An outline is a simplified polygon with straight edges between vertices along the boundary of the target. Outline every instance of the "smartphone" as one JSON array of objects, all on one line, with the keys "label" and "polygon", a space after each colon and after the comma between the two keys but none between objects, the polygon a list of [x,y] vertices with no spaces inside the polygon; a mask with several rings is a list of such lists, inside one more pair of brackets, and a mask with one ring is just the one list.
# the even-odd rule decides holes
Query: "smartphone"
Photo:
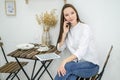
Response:
[{"label": "smartphone", "polygon": [[71,27],[71,23],[69,21],[67,24],[67,28],[69,25],[69,29]]},{"label": "smartphone", "polygon": [[[67,28],[68,26],[71,27],[71,23],[69,21],[67,24]],[[67,21],[66,18],[65,21]]]},{"label": "smartphone", "polygon": [[66,24],[70,27],[71,27],[71,23],[69,22]]}]

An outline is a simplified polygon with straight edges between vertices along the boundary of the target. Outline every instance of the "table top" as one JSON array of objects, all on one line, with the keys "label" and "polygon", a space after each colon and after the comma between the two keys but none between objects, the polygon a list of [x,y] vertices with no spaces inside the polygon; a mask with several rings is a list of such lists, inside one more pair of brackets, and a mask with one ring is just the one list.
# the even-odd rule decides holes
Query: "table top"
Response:
[{"label": "table top", "polygon": [[[19,58],[30,59],[37,60],[37,57],[36,59],[35,55],[40,54],[44,54],[54,52],[57,54],[59,54],[59,52],[54,45],[50,45],[49,47],[48,45],[49,49],[48,51],[40,51],[36,50],[39,48],[35,48],[35,47],[31,49],[25,50],[21,50],[19,49],[15,50],[8,54],[8,56]],[[39,45],[35,44],[33,45],[37,46]]]}]

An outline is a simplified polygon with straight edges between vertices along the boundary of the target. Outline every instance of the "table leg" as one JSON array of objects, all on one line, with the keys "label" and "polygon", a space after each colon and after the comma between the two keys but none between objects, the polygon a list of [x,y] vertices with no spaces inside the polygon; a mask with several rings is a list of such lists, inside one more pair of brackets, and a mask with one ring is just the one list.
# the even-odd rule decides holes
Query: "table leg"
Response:
[{"label": "table leg", "polygon": [[36,78],[38,74],[41,70],[43,68],[43,64],[36,73],[34,77],[33,76],[32,80],[36,80],[34,79]]},{"label": "table leg", "polygon": [[38,60],[35,60],[32,72],[31,79],[31,80],[35,80],[33,78],[36,65],[37,61]]},{"label": "table leg", "polygon": [[42,64],[45,69],[44,70],[41,74],[38,79],[39,80],[45,71],[47,71],[48,74],[52,80],[53,80],[53,79],[50,73],[47,69],[51,63],[52,61],[53,60],[49,61],[50,62],[46,65],[45,66],[46,62],[47,61],[41,61]]},{"label": "table leg", "polygon": [[26,72],[22,66],[17,58],[15,57],[16,60],[20,66],[22,70],[26,76],[28,80],[30,80],[30,79]]}]

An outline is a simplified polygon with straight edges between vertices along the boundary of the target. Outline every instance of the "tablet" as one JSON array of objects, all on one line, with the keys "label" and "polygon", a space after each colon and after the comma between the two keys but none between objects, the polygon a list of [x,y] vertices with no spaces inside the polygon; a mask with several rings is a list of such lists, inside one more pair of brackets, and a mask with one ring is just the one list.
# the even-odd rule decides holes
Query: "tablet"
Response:
[{"label": "tablet", "polygon": [[46,54],[41,54],[35,55],[40,61],[44,61],[54,59],[60,58],[60,56],[55,53],[44,53]]}]

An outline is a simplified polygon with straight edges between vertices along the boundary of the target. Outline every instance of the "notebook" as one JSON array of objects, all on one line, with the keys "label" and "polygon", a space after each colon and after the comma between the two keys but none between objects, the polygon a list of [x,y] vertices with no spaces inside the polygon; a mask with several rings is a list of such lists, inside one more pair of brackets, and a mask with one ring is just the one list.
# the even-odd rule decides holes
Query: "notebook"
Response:
[{"label": "notebook", "polygon": [[49,53],[47,54],[48,53],[44,54],[34,55],[41,61],[42,61],[54,59],[60,58],[60,56],[55,53]]}]

